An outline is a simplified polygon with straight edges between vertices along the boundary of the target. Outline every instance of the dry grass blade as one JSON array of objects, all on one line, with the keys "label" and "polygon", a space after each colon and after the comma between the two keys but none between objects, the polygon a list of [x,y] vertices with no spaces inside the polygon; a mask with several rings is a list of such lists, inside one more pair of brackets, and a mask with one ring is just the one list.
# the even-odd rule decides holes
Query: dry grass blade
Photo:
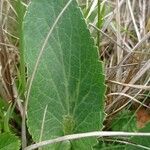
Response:
[{"label": "dry grass blade", "polygon": [[128,5],[131,16],[134,26],[138,39],[139,42],[141,39],[141,37],[137,26],[133,12],[135,10],[132,10],[131,4],[130,0],[127,0]]},{"label": "dry grass blade", "polygon": [[[149,44],[150,36],[150,0],[144,1],[146,0],[136,0],[132,1],[128,0],[127,1],[122,0],[118,0],[114,1],[106,1],[106,8],[105,16],[103,16],[103,25],[101,29],[98,29],[96,26],[97,22],[95,22],[96,18],[93,22],[90,22],[90,26],[91,26],[95,29],[101,33],[101,42],[102,44],[100,48],[100,57],[104,60],[105,64],[106,78],[108,88],[107,95],[115,93],[122,93],[122,95],[108,96],[106,102],[107,103],[106,108],[106,112],[108,115],[119,112],[128,105],[128,106],[132,104],[128,100],[130,96],[135,99],[139,102],[139,106],[143,106],[143,104],[148,107],[148,103],[145,104],[148,94],[146,94],[150,88],[149,82],[150,70],[150,42]],[[91,31],[94,36],[94,32],[92,29]],[[145,95],[142,97],[139,95]]]},{"label": "dry grass blade", "polygon": [[133,101],[139,104],[141,105],[139,106],[143,106],[149,109],[150,109],[150,107],[144,104],[133,97],[127,94],[123,93],[111,93],[107,95],[107,97],[117,95],[125,96],[126,97],[130,99],[126,102],[124,102],[122,106],[118,107],[118,109],[110,113],[108,116],[111,116],[115,114],[124,108],[131,102]]},{"label": "dry grass blade", "polygon": [[[0,82],[2,89],[0,89],[0,92],[1,96],[5,96],[3,97],[6,101],[7,100],[11,102],[14,102],[14,95],[13,91],[12,80],[10,70],[9,60],[8,57],[8,53],[7,49],[5,45],[0,45],[0,62],[1,70],[0,74],[1,78],[0,77],[1,82]],[[1,1],[1,4],[0,9],[1,7],[0,14],[1,14],[0,17],[0,43],[5,43],[5,40],[3,31],[3,27],[2,24],[3,26],[2,11],[3,5],[3,1]]]},{"label": "dry grass blade", "polygon": [[109,82],[120,85],[125,86],[132,88],[134,88],[146,90],[150,90],[150,86],[138,85],[131,84],[127,84],[115,81],[109,80],[106,81]]},{"label": "dry grass blade", "polygon": [[[144,74],[146,74],[144,73],[150,69],[150,60],[148,60],[144,66],[136,73],[135,78],[132,78],[130,82],[129,83],[129,84],[133,84],[137,82],[140,77]],[[113,105],[119,100],[120,96],[118,97],[114,100],[112,104],[111,104],[107,107],[106,111],[111,112],[114,106]],[[125,94],[129,89],[129,87],[125,87],[122,91],[123,92],[120,92]],[[119,106],[116,106],[117,108],[121,105],[125,103],[125,101],[122,101],[121,104],[119,102]]]}]

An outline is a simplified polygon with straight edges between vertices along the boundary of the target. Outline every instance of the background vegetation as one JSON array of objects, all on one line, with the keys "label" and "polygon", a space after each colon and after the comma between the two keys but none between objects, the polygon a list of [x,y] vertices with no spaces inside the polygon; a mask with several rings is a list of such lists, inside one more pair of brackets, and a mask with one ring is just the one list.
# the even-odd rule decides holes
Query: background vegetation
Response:
[{"label": "background vegetation", "polygon": [[[98,48],[99,54],[99,59],[104,62],[104,69],[106,89],[105,98],[105,113],[106,115],[103,124],[102,131],[110,131],[145,132],[149,133],[150,131],[150,84],[150,0],[78,0],[78,3],[81,9],[89,30]],[[25,49],[24,44],[24,32],[22,27],[24,16],[30,1],[28,0],[1,0],[0,3],[1,7],[0,12],[0,72],[1,70],[0,79],[0,138],[4,140],[0,140],[0,148],[9,149],[8,145],[14,150],[19,148],[21,144],[21,136],[23,141],[23,148],[28,142],[28,145],[34,143],[33,137],[27,132],[26,134],[26,125],[21,122],[25,119],[24,102],[27,93],[26,84],[28,77],[27,73],[29,68],[28,68],[27,63],[24,59]],[[95,145],[95,149],[134,149],[138,146],[139,149],[150,149],[149,137],[129,137],[125,138],[119,135],[119,138],[113,137],[100,138],[99,143]],[[28,137],[26,142],[24,138],[24,133]],[[9,136],[10,141],[7,140]],[[11,144],[15,147],[13,148],[10,144]]]}]

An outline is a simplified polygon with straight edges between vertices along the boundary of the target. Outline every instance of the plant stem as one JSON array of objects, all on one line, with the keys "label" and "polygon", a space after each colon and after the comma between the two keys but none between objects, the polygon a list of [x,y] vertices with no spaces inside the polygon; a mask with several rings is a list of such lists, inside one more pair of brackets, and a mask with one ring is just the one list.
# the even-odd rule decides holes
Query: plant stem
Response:
[{"label": "plant stem", "polygon": [[150,133],[142,133],[126,132],[117,132],[113,131],[115,132],[109,131],[96,131],[92,132],[83,133],[68,135],[64,136],[49,140],[44,141],[34,144],[31,145],[25,148],[24,150],[31,150],[41,147],[52,144],[54,144],[65,141],[69,140],[73,140],[78,139],[90,137],[109,137],[107,136],[111,137],[120,136],[126,137],[131,136],[138,136],[149,137],[150,135]]},{"label": "plant stem", "polygon": [[18,0],[17,3],[17,8],[16,6],[18,18],[18,24],[19,40],[19,45],[20,59],[19,74],[19,87],[18,89],[19,93],[22,97],[23,98],[25,97],[23,96],[25,91],[26,83],[25,67],[24,54],[24,42],[23,37],[22,24],[25,11],[25,9],[23,5],[22,4],[22,0]]},{"label": "plant stem", "polygon": [[[22,5],[23,0],[17,0],[16,10],[17,12],[18,25],[19,41],[19,46],[20,58],[19,75],[18,74],[19,80],[19,85],[18,90],[19,94],[23,100],[24,99],[25,99],[24,95],[26,86],[26,76],[25,69],[24,52],[24,45],[23,30],[22,26],[24,14],[25,13],[25,9],[24,5]],[[25,146],[26,148],[27,143],[26,136],[26,129],[25,131],[26,126],[25,121],[26,118],[22,117],[22,123],[25,123],[23,124],[22,125],[22,130],[21,134],[25,136],[21,136],[26,138],[22,138],[22,148],[23,150]],[[23,112],[24,113],[23,115],[25,116],[26,114],[24,110]]]},{"label": "plant stem", "polygon": [[[101,25],[101,20],[100,7],[100,0],[98,0],[98,4],[97,2],[98,8],[98,17],[97,26],[99,30]],[[97,45],[99,49],[100,43],[100,32],[97,32]]]}]

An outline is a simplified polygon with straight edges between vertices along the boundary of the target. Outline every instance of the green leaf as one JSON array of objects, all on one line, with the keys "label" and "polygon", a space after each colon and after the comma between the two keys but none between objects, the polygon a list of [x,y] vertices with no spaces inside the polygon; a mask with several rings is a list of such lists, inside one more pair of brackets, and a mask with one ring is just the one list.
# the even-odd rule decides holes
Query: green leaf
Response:
[{"label": "green leaf", "polygon": [[124,131],[133,132],[137,131],[136,122],[136,118],[134,114],[135,113],[128,110],[123,110],[123,111],[119,113],[116,117],[113,118],[111,125],[111,129],[114,131]]},{"label": "green leaf", "polygon": [[122,144],[121,146],[121,144],[109,143],[108,144],[104,142],[102,143],[97,144],[94,148],[94,150],[124,150],[125,149],[125,145]]},{"label": "green leaf", "polygon": [[[99,61],[97,48],[94,45],[94,41],[91,37],[83,16],[75,0],[73,0],[59,19],[54,28],[45,47],[35,74],[30,93],[28,109],[28,124],[29,130],[35,141],[39,141],[53,138],[69,134],[93,131],[102,129],[104,117],[104,97],[105,89],[102,62]],[[49,31],[50,31],[56,19],[69,0],[33,0],[28,8],[24,22],[25,55],[28,68],[28,77],[31,78],[38,56]],[[96,138],[87,138],[87,139],[72,141],[68,141],[67,145],[73,149],[91,149],[92,145],[96,143]],[[51,145],[48,149],[59,149],[59,144],[55,145]]]},{"label": "green leaf", "polygon": [[[130,145],[128,145],[126,146],[126,150],[138,150],[136,149],[141,150],[148,149],[149,148],[150,150],[150,137],[132,137],[130,140],[131,143],[133,143],[138,146],[138,147]],[[150,130],[150,123],[148,123],[145,127],[139,130],[139,132],[148,132],[149,134]],[[139,147],[140,145],[141,147],[142,148]]]},{"label": "green leaf", "polygon": [[9,133],[2,133],[4,134],[0,134],[0,150],[19,150],[20,148],[20,142],[18,138],[16,136]]},{"label": "green leaf", "polygon": [[126,145],[121,143],[119,143],[117,138],[112,138],[110,139],[106,137],[102,138],[99,138],[99,140],[97,144],[92,148],[95,150],[124,150]]}]

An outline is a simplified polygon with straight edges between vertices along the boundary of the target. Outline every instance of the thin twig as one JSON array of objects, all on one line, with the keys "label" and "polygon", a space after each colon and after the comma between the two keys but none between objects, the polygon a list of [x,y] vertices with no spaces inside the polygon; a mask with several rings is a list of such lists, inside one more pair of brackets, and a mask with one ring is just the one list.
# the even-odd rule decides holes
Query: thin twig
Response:
[{"label": "thin twig", "polygon": [[149,109],[150,109],[150,107],[144,104],[135,98],[127,94],[123,93],[111,93],[107,95],[108,97],[111,96],[115,95],[124,96],[130,98],[130,99],[127,103],[131,102],[132,100],[137,103],[138,103],[143,106]]},{"label": "thin twig", "polygon": [[129,87],[134,88],[146,90],[150,90],[150,86],[138,85],[129,84],[123,83],[117,81],[107,80],[109,82],[114,83],[120,85]]},{"label": "thin twig", "polygon": [[72,140],[84,138],[91,137],[106,137],[110,136],[108,137],[121,136],[140,136],[144,137],[142,136],[148,136],[146,137],[150,136],[150,133],[142,133],[126,132],[117,132],[101,131],[97,131],[93,132],[83,133],[68,135],[60,137],[50,140],[43,141],[29,146],[24,149],[25,150],[31,150],[41,147],[48,145],[53,144],[60,142],[66,141],[68,140]]}]

